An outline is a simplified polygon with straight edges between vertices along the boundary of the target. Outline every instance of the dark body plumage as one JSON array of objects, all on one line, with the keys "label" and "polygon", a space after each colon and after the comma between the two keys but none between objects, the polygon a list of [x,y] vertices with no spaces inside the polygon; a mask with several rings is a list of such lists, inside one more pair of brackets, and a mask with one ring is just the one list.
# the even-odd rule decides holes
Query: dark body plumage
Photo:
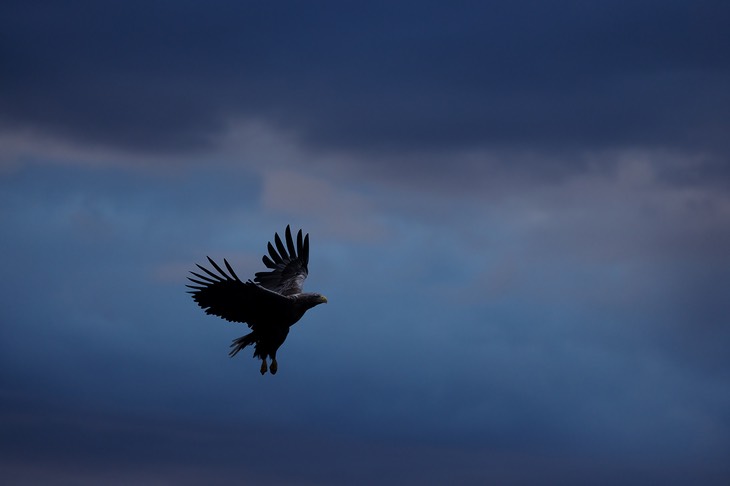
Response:
[{"label": "dark body plumage", "polygon": [[227,273],[208,256],[214,271],[197,264],[203,274],[191,272],[196,278],[188,277],[196,285],[188,285],[194,301],[207,313],[221,317],[229,321],[246,323],[253,332],[232,341],[230,356],[234,356],[242,349],[249,345],[254,345],[254,357],[262,359],[261,374],[267,372],[267,357],[271,358],[270,373],[275,374],[277,370],[276,353],[287,337],[290,327],[298,321],[308,309],[328,301],[322,294],[302,292],[302,285],[308,274],[309,235],[302,237],[302,230],[297,233],[296,247],[288,225],[285,232],[286,247],[277,233],[274,239],[276,248],[268,242],[268,255],[263,256],[263,263],[271,270],[256,273],[254,281],[241,281],[224,258]]}]

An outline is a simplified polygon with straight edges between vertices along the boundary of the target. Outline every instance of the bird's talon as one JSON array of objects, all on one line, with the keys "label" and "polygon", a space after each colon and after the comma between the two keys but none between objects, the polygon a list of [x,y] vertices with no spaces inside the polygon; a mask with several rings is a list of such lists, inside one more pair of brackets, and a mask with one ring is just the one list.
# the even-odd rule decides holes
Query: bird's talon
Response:
[{"label": "bird's talon", "polygon": [[[261,374],[264,375],[267,371],[267,364],[265,359],[262,359],[262,364],[260,370]],[[272,365],[273,367],[273,364]],[[273,374],[273,371],[272,372]]]},{"label": "bird's talon", "polygon": [[272,359],[272,361],[270,367],[270,371],[272,375],[276,374],[276,373],[278,369],[278,365],[276,359]]}]

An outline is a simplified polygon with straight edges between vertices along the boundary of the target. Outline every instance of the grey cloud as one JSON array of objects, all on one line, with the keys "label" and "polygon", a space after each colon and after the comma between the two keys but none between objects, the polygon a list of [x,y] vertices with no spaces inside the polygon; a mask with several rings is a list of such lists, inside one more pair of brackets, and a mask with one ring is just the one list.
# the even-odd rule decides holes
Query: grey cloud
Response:
[{"label": "grey cloud", "polygon": [[[698,273],[668,289],[664,283],[677,281],[680,253],[668,252],[659,265],[666,273],[653,273],[654,265],[631,244],[617,249],[622,259],[606,261],[583,247],[598,244],[607,232],[582,239],[593,206],[601,207],[603,186],[558,187],[527,199],[515,194],[516,209],[503,200],[477,207],[455,198],[437,220],[412,218],[395,203],[403,194],[381,190],[385,205],[372,208],[388,230],[387,238],[352,243],[351,238],[313,234],[311,286],[325,290],[331,299],[326,311],[291,332],[276,381],[262,381],[248,355],[232,361],[226,356],[227,344],[241,330],[203,315],[183,292],[184,275],[160,282],[152,272],[163,261],[192,263],[210,248],[260,254],[262,228],[274,224],[258,212],[259,182],[245,180],[239,196],[236,172],[218,172],[206,179],[204,170],[162,176],[145,172],[41,166],[24,166],[0,181],[0,214],[6,231],[0,250],[10,257],[3,267],[0,417],[4,418],[0,444],[7,465],[20,479],[34,477],[33,466],[73,465],[70,476],[106,479],[104,471],[114,470],[129,478],[169,477],[186,464],[201,478],[212,472],[224,482],[245,469],[253,478],[270,477],[283,483],[426,480],[442,483],[458,471],[464,482],[506,481],[534,483],[536,477],[583,484],[597,474],[614,479],[640,469],[640,483],[679,477],[721,484],[727,440],[725,331],[676,330],[702,308],[722,312],[723,270],[707,276],[701,270],[712,261],[694,257],[687,261]],[[512,255],[521,272],[498,293],[483,292],[476,279],[508,255]],[[537,207],[558,218],[534,233],[527,217]],[[634,301],[621,301],[621,291],[641,276]],[[471,299],[452,298],[473,283]],[[685,307],[688,313],[667,323],[662,320]],[[406,203],[428,208],[424,194]],[[604,213],[618,217],[628,209],[613,206]],[[635,192],[621,195],[628,208]],[[686,456],[685,445],[692,444],[694,455]],[[673,308],[665,303],[685,295]],[[591,285],[605,292],[598,300]],[[237,206],[235,215],[220,209]]]},{"label": "grey cloud", "polygon": [[[497,450],[470,445],[416,443],[408,445],[379,440],[354,441],[345,436],[310,429],[292,430],[274,430],[250,424],[215,424],[164,419],[151,421],[127,415],[89,413],[82,419],[69,410],[62,411],[47,406],[35,411],[37,421],[29,427],[19,427],[14,448],[3,448],[2,468],[7,481],[26,482],[31,478],[44,483],[86,482],[93,483],[163,482],[227,484],[234,481],[276,484],[359,484],[416,482],[420,484],[440,484],[456,480],[463,484],[482,484],[486,482],[525,484],[548,481],[579,485],[588,480],[594,484],[642,484],[648,481],[676,482],[701,481],[705,484],[721,484],[728,468],[718,461],[684,457],[663,465],[660,475],[647,474],[644,463],[631,460],[621,462],[609,454],[594,458],[583,454],[568,455],[559,450],[543,454],[532,451]],[[15,408],[14,413],[22,415],[22,410]],[[256,441],[241,439],[256,436]]]}]

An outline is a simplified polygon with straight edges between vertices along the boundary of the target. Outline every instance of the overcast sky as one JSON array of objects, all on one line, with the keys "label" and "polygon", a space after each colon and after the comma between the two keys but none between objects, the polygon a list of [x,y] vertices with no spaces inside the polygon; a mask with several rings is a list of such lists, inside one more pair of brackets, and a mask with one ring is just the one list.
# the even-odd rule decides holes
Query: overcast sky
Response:
[{"label": "overcast sky", "polygon": [[[12,484],[724,484],[730,481],[730,230],[730,3],[722,1],[296,2],[8,1],[0,4],[0,253],[4,255],[0,301],[0,480]],[[185,292],[186,275],[209,256],[230,261],[241,279],[261,270],[266,243],[289,224],[311,234],[310,274],[304,289],[325,294],[330,302],[309,311],[278,352],[279,374],[261,376],[249,349],[230,360],[227,346],[248,329],[204,314]]]}]

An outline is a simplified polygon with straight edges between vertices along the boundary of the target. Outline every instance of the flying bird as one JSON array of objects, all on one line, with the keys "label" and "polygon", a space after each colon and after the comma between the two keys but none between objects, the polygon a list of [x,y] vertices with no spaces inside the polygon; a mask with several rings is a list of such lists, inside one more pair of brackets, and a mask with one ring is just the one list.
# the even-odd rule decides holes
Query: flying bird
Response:
[{"label": "flying bird", "polygon": [[[224,259],[227,274],[212,258],[207,257],[215,272],[196,264],[203,273],[189,272],[196,278],[187,278],[196,285],[187,285],[194,300],[205,312],[233,322],[246,323],[251,330],[249,334],[233,340],[230,353],[231,358],[247,346],[254,345],[254,357],[262,360],[260,371],[263,376],[268,370],[274,375],[278,369],[276,354],[278,349],[284,342],[292,325],[299,321],[307,310],[328,301],[322,294],[303,292],[303,284],[308,274],[309,246],[309,235],[302,236],[302,229],[298,232],[295,247],[289,224],[285,231],[286,247],[276,232],[274,238],[275,248],[270,241],[267,246],[268,254],[263,256],[263,263],[270,270],[256,273],[254,280],[241,281],[229,263]],[[271,358],[271,365],[267,366],[267,358]]]}]

